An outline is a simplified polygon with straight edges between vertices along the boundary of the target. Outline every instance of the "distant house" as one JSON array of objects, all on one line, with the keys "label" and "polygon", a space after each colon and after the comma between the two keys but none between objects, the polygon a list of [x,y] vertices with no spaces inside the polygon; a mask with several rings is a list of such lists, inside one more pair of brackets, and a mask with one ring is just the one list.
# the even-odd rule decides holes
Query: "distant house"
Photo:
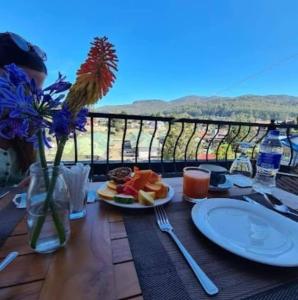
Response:
[{"label": "distant house", "polygon": [[[141,160],[145,161],[148,160],[149,154],[149,147],[139,147],[138,150],[138,159]],[[160,155],[158,147],[152,147],[151,149],[151,153],[150,157],[153,161],[153,159],[158,159]]]},{"label": "distant house", "polygon": [[212,153],[208,153],[208,156],[207,153],[201,153],[199,154],[198,155],[198,160],[212,160],[216,159],[216,154]]}]

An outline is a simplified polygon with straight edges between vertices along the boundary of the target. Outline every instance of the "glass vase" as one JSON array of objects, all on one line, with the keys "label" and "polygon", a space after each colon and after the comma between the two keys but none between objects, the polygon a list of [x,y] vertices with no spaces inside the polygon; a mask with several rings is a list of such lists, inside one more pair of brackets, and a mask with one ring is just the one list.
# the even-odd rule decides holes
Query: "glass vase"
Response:
[{"label": "glass vase", "polygon": [[50,167],[46,169],[41,168],[40,163],[36,163],[30,166],[30,175],[31,179],[27,194],[27,221],[29,240],[29,244],[36,252],[43,253],[50,253],[66,245],[70,235],[69,214],[69,193],[61,172],[59,167]]}]

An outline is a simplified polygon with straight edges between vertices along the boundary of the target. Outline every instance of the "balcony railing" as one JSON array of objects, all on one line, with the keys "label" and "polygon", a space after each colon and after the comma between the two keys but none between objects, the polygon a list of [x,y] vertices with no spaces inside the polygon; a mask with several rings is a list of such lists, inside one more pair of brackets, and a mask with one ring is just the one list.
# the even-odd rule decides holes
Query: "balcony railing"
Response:
[{"label": "balcony railing", "polygon": [[[292,166],[296,159],[291,140],[291,136],[298,132],[298,125],[290,124],[261,123],[252,123],[228,121],[220,121],[196,119],[177,119],[168,117],[139,116],[135,115],[96,113],[91,112],[89,118],[86,133],[74,135],[65,152],[64,160],[71,163],[80,161],[90,163],[92,168],[92,176],[100,176],[116,166],[132,166],[137,165],[143,168],[151,168],[160,173],[174,173],[181,172],[182,168],[187,165],[198,164],[202,162],[214,162],[228,167],[236,156],[239,146],[239,142],[249,142],[255,144],[248,152],[250,159],[255,160],[258,148],[262,140],[266,135],[269,129],[277,128],[289,146],[284,148],[284,154],[282,164],[286,166]],[[51,152],[48,157],[51,159]]]}]

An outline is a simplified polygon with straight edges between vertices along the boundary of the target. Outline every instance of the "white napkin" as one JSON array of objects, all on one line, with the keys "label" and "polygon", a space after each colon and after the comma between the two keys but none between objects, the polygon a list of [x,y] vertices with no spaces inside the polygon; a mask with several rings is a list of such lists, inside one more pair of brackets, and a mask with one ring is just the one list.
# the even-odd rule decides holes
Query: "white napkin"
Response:
[{"label": "white napkin", "polygon": [[252,187],[253,181],[252,179],[246,176],[239,174],[234,174],[232,175],[226,175],[226,178],[230,181],[235,185],[242,188]]},{"label": "white napkin", "polygon": [[62,172],[70,193],[70,204],[71,212],[79,212],[83,210],[84,206],[84,202],[86,195],[88,179],[89,174],[90,170],[90,166],[88,165],[85,166],[81,163],[77,163],[77,164],[68,168],[64,166],[62,168]]},{"label": "white napkin", "polygon": [[274,196],[286,205],[292,208],[297,210],[298,208],[298,196],[292,193],[286,191],[276,187],[274,188],[273,188],[271,192],[273,196]]}]

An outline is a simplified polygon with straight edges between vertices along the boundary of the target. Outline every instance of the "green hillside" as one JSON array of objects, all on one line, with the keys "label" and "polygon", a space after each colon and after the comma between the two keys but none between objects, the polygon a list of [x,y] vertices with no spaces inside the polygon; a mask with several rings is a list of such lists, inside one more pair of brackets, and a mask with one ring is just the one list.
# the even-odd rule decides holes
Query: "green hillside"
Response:
[{"label": "green hillside", "polygon": [[210,97],[188,96],[169,101],[157,100],[146,100],[136,101],[131,104],[126,105],[106,106],[97,109],[95,111],[113,113],[123,113],[141,115],[182,116],[192,118],[201,118],[233,120],[249,121],[266,120],[274,119],[279,121],[292,120],[296,120],[298,115],[298,97],[283,95],[270,95],[266,96],[250,95],[244,95],[237,97]]}]

